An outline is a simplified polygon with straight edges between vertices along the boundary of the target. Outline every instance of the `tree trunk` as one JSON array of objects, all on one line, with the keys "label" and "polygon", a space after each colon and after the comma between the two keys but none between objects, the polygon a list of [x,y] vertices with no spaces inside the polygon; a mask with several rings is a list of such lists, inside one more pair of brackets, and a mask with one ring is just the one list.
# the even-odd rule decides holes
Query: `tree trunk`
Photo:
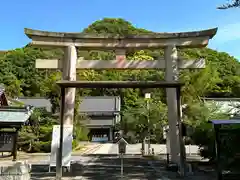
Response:
[{"label": "tree trunk", "polygon": [[28,149],[27,151],[30,152],[32,151],[32,139],[29,144]]},{"label": "tree trunk", "polygon": [[145,140],[146,139],[142,138],[142,146],[141,150],[142,156],[145,155]]}]

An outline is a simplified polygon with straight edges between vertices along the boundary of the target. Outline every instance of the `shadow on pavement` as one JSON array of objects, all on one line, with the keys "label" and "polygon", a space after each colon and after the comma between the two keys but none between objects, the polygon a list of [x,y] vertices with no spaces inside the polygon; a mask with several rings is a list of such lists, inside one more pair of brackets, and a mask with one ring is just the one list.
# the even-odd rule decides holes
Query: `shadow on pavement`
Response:
[{"label": "shadow on pavement", "polygon": [[[44,165],[36,164],[32,164],[31,173],[31,179],[35,180],[39,179],[46,179],[50,180],[51,179],[55,179],[56,175],[56,169],[55,167],[51,167],[51,171],[49,173],[49,165],[45,164]],[[84,169],[84,165],[76,162],[75,162],[71,164],[71,169],[69,173],[66,168],[62,168],[63,176],[64,177],[68,179],[72,179],[76,177],[81,177],[81,175]]]},{"label": "shadow on pavement", "polygon": [[[94,161],[85,163],[77,162],[73,162],[71,166],[71,172],[64,172],[63,177],[68,180],[72,179],[76,179],[101,180],[116,180],[121,179],[121,160],[118,155],[100,154],[96,154],[92,155],[83,155],[88,157]],[[166,178],[173,180],[177,180],[179,179],[176,172],[172,172],[166,171],[165,167],[166,163],[162,160],[152,160],[145,157],[126,155],[123,160],[124,167],[123,171],[124,179],[129,179],[154,180],[161,179],[163,175]],[[55,179],[55,171],[53,167],[52,170],[54,172],[48,173],[48,165],[32,165],[32,179]],[[204,173],[199,172],[195,172],[192,176],[184,179],[189,180],[212,180],[216,179],[211,175],[208,175]],[[156,168],[154,170],[153,166]]]},{"label": "shadow on pavement", "polygon": [[[84,165],[75,161],[71,166],[71,172],[64,172],[62,177],[68,177],[68,179],[81,179],[104,180],[114,180],[121,179],[121,159],[118,158],[118,156],[100,155],[90,155],[94,159],[94,162],[90,162]],[[124,167],[124,175],[125,179],[140,179],[142,180],[147,179],[151,179],[153,180],[158,179],[159,176],[156,173],[149,165],[147,160],[142,158],[134,157],[127,157],[123,159]],[[48,165],[32,165],[32,179],[55,179],[55,172],[48,173]],[[55,171],[53,167],[51,171]]]},{"label": "shadow on pavement", "polygon": [[[121,179],[121,160],[118,156],[118,155],[114,156],[104,155],[100,154],[102,155],[97,155],[97,159],[93,162],[95,163],[90,163],[87,168],[83,172],[82,176],[87,179],[102,180],[106,179],[108,180],[112,180]],[[126,155],[123,160],[124,167],[123,172],[125,179],[151,179],[153,180],[158,179],[159,175],[150,167],[147,160],[143,158],[139,157],[133,157]]]}]

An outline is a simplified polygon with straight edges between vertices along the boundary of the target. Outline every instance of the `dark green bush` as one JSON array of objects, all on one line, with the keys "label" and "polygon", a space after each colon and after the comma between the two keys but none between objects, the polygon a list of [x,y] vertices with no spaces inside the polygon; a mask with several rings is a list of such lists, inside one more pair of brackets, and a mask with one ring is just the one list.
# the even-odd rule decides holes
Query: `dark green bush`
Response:
[{"label": "dark green bush", "polygon": [[[191,136],[193,143],[199,146],[200,152],[201,157],[211,159],[209,160],[214,160],[216,159],[215,138],[215,132],[213,127],[212,124],[206,123],[201,125],[195,129]],[[221,156],[227,158],[231,158],[231,156],[235,156],[234,154],[238,153],[239,152],[240,154],[240,147],[238,146],[237,145],[239,140],[240,134],[240,127],[237,125],[231,125],[224,128],[226,132],[220,137],[221,145],[220,143],[221,149]]]},{"label": "dark green bush", "polygon": [[75,149],[78,145],[78,141],[74,139],[72,142],[72,149]]},{"label": "dark green bush", "polygon": [[195,144],[199,146],[199,148],[201,157],[211,159],[215,159],[215,146],[214,135],[214,131],[211,125],[212,124],[208,124],[204,123],[206,124],[201,124],[200,126],[196,127],[191,135],[191,139],[194,145]]},{"label": "dark green bush", "polygon": [[33,147],[31,152],[42,152],[47,153],[51,152],[51,141],[44,142],[40,141],[39,142],[35,142],[33,143]]}]

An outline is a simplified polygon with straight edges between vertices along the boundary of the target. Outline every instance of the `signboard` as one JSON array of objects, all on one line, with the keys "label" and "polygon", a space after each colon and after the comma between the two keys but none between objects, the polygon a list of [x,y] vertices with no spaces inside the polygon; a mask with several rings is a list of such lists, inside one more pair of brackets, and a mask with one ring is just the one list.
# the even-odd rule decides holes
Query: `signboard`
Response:
[{"label": "signboard", "polygon": [[[71,159],[72,148],[73,132],[73,126],[71,125],[64,125],[63,136],[63,141],[62,166],[65,167],[70,167]],[[52,137],[51,148],[50,165],[51,166],[56,166],[56,156],[58,151],[60,135],[60,125],[54,125],[53,128]]]},{"label": "signboard", "polygon": [[12,152],[14,147],[15,140],[16,134],[16,132],[0,132],[0,152]]},{"label": "signboard", "polygon": [[127,142],[124,138],[122,138],[117,142],[118,146],[118,150],[120,155],[121,161],[121,176],[123,179],[123,163],[124,155],[126,152],[126,147],[128,143]]},{"label": "signboard", "polygon": [[126,140],[123,138],[122,138],[116,143],[118,144],[118,148],[119,154],[125,154],[126,152],[126,145],[128,144]]},{"label": "signboard", "polygon": [[93,136],[92,137],[92,142],[107,142],[108,140],[108,136],[99,137]]}]

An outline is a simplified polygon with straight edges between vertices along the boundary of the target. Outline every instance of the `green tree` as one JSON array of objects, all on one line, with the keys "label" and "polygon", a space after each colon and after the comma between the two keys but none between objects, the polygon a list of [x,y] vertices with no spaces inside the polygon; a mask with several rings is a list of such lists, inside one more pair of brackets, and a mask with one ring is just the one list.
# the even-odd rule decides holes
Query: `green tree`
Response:
[{"label": "green tree", "polygon": [[136,28],[129,22],[121,18],[104,18],[101,20],[96,21],[89,26],[83,30],[83,33],[97,34],[98,36],[99,34],[106,35],[110,35],[117,36],[115,35],[124,36],[133,35],[151,33],[153,32],[144,29]]},{"label": "green tree", "polygon": [[26,152],[50,152],[51,146],[52,126],[58,124],[58,120],[52,117],[49,113],[44,110],[39,109],[35,109],[29,120],[29,124],[25,126],[21,130],[19,136],[18,148]]},{"label": "green tree", "polygon": [[[142,98],[138,99],[135,103],[135,107],[131,107],[127,108],[123,111],[122,124],[122,129],[124,130],[125,134],[129,133],[134,135],[138,139],[134,139],[142,142],[147,135],[149,129],[151,131],[152,137],[153,142],[157,142],[161,141],[162,137],[162,126],[166,124],[167,114],[167,109],[165,104],[164,104],[159,100],[153,99],[149,99],[149,108],[147,108],[147,100]],[[153,136],[157,134],[154,132],[158,132],[161,131],[161,134],[158,133],[158,137],[154,136],[156,137]]]},{"label": "green tree", "polygon": [[59,104],[60,106],[60,89],[56,82],[61,79],[61,73],[58,71],[54,72],[53,72],[42,81],[41,84],[40,88],[41,92],[44,92],[45,96],[49,99],[50,99],[52,106],[52,111],[53,113],[57,113],[60,109]]},{"label": "green tree", "polygon": [[189,134],[188,135],[191,139],[191,143],[198,145],[200,150],[200,153],[202,157],[211,159],[211,160],[215,158],[215,148],[214,144],[215,144],[214,140],[215,136],[214,134],[214,130],[211,123],[209,123],[209,120],[218,119],[228,119],[230,115],[220,112],[219,109],[220,107],[214,103],[209,104],[207,105],[206,103],[202,102],[197,102],[189,104],[183,111],[184,118],[184,122],[188,124],[191,129],[192,130],[188,132]]}]

